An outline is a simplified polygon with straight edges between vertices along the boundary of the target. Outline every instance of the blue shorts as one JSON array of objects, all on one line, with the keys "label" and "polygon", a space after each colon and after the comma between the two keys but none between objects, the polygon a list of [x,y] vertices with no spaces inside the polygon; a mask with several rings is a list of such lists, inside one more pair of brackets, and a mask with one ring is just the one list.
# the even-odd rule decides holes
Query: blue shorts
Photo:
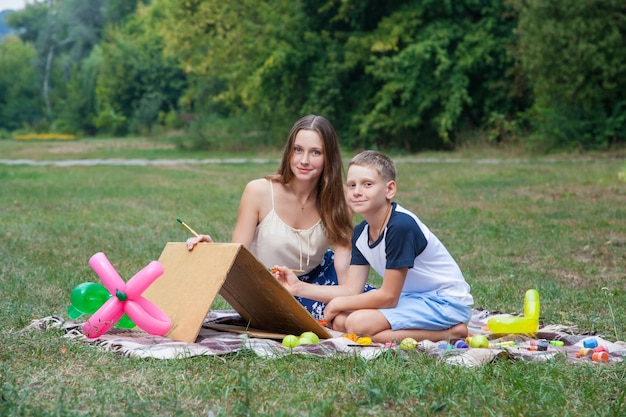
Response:
[{"label": "blue shorts", "polygon": [[[304,282],[320,285],[338,285],[337,275],[334,266],[334,252],[331,250],[327,250],[321,263],[313,270],[307,274],[300,276],[299,279]],[[319,320],[323,319],[324,310],[326,306],[326,303],[306,298],[295,297],[298,302],[306,308],[313,317]],[[366,284],[364,292],[375,289],[372,285]]]},{"label": "blue shorts", "polygon": [[471,317],[471,307],[467,305],[457,302],[453,297],[442,296],[435,292],[427,293],[402,293],[396,307],[385,309],[379,309],[390,324],[392,330],[411,329],[434,330],[446,330],[460,323],[468,323]]}]

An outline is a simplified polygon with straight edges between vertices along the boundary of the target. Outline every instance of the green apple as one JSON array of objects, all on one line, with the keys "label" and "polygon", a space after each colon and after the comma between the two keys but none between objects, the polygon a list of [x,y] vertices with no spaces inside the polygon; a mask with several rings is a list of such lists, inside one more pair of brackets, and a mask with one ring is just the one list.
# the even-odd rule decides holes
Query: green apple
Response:
[{"label": "green apple", "polygon": [[417,348],[418,342],[414,339],[410,337],[406,337],[408,338],[403,339],[400,344],[400,349],[405,350],[414,350]]},{"label": "green apple", "polygon": [[489,340],[483,335],[476,335],[471,337],[470,342],[470,347],[475,348],[489,348]]},{"label": "green apple", "polygon": [[315,344],[319,343],[320,339],[319,339],[318,335],[313,332],[309,331],[306,331],[300,335],[300,344],[301,342],[301,345],[303,340],[307,340],[311,343],[308,344]]},{"label": "green apple", "polygon": [[298,337],[294,335],[286,335],[283,339],[282,341],[282,345],[289,348],[293,348],[299,345],[300,341]]}]

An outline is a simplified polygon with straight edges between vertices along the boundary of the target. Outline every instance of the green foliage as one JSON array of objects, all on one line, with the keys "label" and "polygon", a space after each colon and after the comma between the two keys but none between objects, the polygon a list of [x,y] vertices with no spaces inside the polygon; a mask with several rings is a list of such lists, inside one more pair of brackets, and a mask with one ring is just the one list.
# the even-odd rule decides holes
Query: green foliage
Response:
[{"label": "green foliage", "polygon": [[65,37],[60,40],[61,46],[66,47],[68,53],[64,56],[66,63],[65,68],[70,64],[77,63],[89,56],[93,47],[100,42],[102,30],[105,23],[104,21],[103,10],[105,6],[105,0],[91,0],[87,2],[80,0],[64,0],[59,3],[58,11],[60,23],[59,24],[66,33]]},{"label": "green foliage", "polygon": [[48,13],[48,8],[46,4],[42,2],[27,2],[23,10],[11,14],[7,16],[6,21],[7,25],[11,27],[18,32],[21,39],[25,42],[36,42],[39,36],[40,31],[43,29]]},{"label": "green foliage", "polygon": [[476,126],[484,125],[492,113],[508,114],[515,113],[521,106],[510,97],[506,71],[513,65],[506,48],[514,42],[512,31],[516,22],[511,11],[499,1],[481,1],[450,2],[430,1],[408,4],[382,20],[377,28],[366,36],[373,56],[365,69],[379,86],[370,99],[371,107],[359,117],[359,133],[368,147],[379,137],[386,137],[396,145],[412,149],[419,148],[423,138],[436,134],[444,145],[454,140],[453,134],[467,119]]},{"label": "green foliage", "polygon": [[317,51],[308,40],[308,24],[298,2],[279,0],[264,2],[249,0],[235,2],[170,0],[157,2],[155,6],[164,15],[165,23],[161,28],[168,52],[180,59],[186,71],[194,75],[196,82],[202,83],[206,87],[195,88],[195,94],[187,96],[204,107],[209,101],[235,115],[244,112],[251,114],[264,130],[276,124],[282,129],[285,120],[294,120],[299,117],[302,103],[306,94],[305,78],[312,55]]},{"label": "green foliage", "polygon": [[626,140],[626,45],[626,11],[622,0],[591,0],[587,1],[567,0],[556,2],[545,0],[521,0],[516,2],[520,15],[519,21],[520,55],[525,75],[531,81],[534,100],[531,112],[540,137],[557,146],[591,148],[604,148],[613,143]]},{"label": "green foliage", "polygon": [[95,47],[88,58],[81,61],[71,68],[69,80],[67,82],[67,91],[64,98],[61,101],[57,113],[56,124],[59,130],[63,132],[74,133],[81,132],[93,135],[96,131],[96,115],[97,111],[96,90],[96,82],[99,69],[102,63],[102,56],[100,47]]},{"label": "green foliage", "polygon": [[132,17],[137,8],[140,3],[145,4],[151,3],[149,0],[105,0],[106,5],[104,13],[105,19],[110,25],[118,25],[125,22]]},{"label": "green foliage", "polygon": [[413,3],[377,1],[329,3],[274,1],[260,4],[251,1],[226,4],[220,1],[197,2],[165,0],[158,4],[166,13],[168,24],[164,29],[169,51],[181,57],[187,70],[207,78],[221,80],[224,88],[214,97],[232,111],[244,111],[253,115],[267,128],[310,112],[318,112],[336,121],[337,129],[347,137],[349,146],[384,146],[419,147],[422,135],[438,136],[445,144],[464,118],[472,119],[477,126],[484,123],[491,112],[516,112],[520,106],[508,97],[506,72],[512,61],[504,48],[513,41],[514,16],[498,0],[466,1],[456,5],[434,1]]},{"label": "green foliage", "polygon": [[[87,112],[93,111],[93,105],[86,108],[81,107],[94,96],[94,85],[86,79],[94,74],[83,75],[75,73],[81,69],[82,62],[90,53],[92,49],[100,40],[100,30],[103,24],[101,11],[102,7],[102,0],[95,0],[87,2],[80,0],[64,0],[56,2],[28,4],[23,11],[12,14],[9,24],[19,30],[20,37],[23,41],[32,43],[36,51],[36,57],[33,61],[36,76],[35,80],[40,87],[39,95],[43,96],[45,112],[40,108],[30,109],[54,125],[54,118],[60,115],[60,119],[56,123],[62,131],[74,132],[85,127],[76,119]],[[78,90],[86,88],[86,99],[81,98]],[[73,113],[73,109],[82,109],[79,114]],[[69,91],[69,96],[65,94]]]},{"label": "green foliage", "polygon": [[127,117],[110,107],[108,107],[99,111],[94,120],[94,125],[104,132],[109,132],[114,135],[124,135],[127,131]]},{"label": "green foliage", "polygon": [[167,112],[177,108],[177,102],[186,84],[186,79],[175,58],[162,55],[163,44],[158,32],[150,30],[156,23],[154,14],[148,9],[142,9],[142,12],[120,29],[109,29],[105,40],[102,44],[102,62],[98,76],[96,92],[99,108],[97,123],[99,127],[115,133],[122,133],[144,129],[149,131],[154,123],[158,122],[158,116],[161,111]]},{"label": "green foliage", "polygon": [[183,127],[182,121],[177,111],[173,109],[168,112],[159,112],[159,119],[166,128],[171,129],[177,129]]},{"label": "green foliage", "polygon": [[43,105],[39,89],[36,84],[35,69],[32,64],[34,60],[36,52],[31,44],[26,44],[16,37],[10,36],[4,38],[0,44],[0,127],[9,130],[15,130],[34,123],[41,115],[40,110]]},{"label": "green foliage", "polygon": [[179,127],[172,116],[166,124],[165,114],[177,114],[179,123],[195,122],[190,131],[198,131],[199,120],[232,118],[232,125],[244,119],[281,146],[284,128],[306,113],[320,113],[332,120],[346,149],[377,148],[412,150],[454,148],[465,138],[483,136],[495,143],[524,141],[537,149],[564,148],[606,148],[626,140],[626,14],[622,0],[457,0],[341,0],[270,0],[266,1],[180,0],[59,0],[27,4],[24,10],[9,14],[7,22],[26,44],[34,46],[35,56],[19,64],[28,70],[38,91],[33,94],[21,83],[13,88],[15,108],[24,117],[0,116],[0,126],[10,130],[47,122],[52,129],[90,134],[162,131],[164,125]]},{"label": "green foliage", "polygon": [[152,130],[152,126],[159,121],[159,114],[163,105],[165,98],[161,92],[155,91],[157,92],[148,92],[143,95],[133,110],[132,122],[137,125],[130,128],[134,132],[140,132],[146,128],[148,133]]},{"label": "green foliage", "polygon": [[4,10],[0,11],[0,40],[4,37],[8,35],[14,34],[14,30],[8,26],[5,22],[6,21],[6,17],[15,12],[12,10]]}]

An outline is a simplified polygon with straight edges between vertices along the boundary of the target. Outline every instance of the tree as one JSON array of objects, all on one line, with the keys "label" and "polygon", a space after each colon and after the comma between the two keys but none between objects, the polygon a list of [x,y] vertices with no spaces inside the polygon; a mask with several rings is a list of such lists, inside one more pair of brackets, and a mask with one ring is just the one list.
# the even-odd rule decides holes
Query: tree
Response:
[{"label": "tree", "polygon": [[14,12],[9,15],[7,15],[6,22],[9,27],[13,28],[15,32],[19,33],[19,37],[25,42],[30,42],[35,43],[43,26],[45,25],[45,21],[48,14],[48,1],[35,1],[33,2],[29,2],[22,10]]},{"label": "tree", "polygon": [[556,146],[575,146],[585,148],[604,148],[613,142],[626,141],[626,37],[626,9],[623,0],[564,0],[557,2],[546,0],[517,0],[516,5],[519,11],[519,54],[524,73],[531,85],[534,96],[534,103],[530,114],[540,137]]},{"label": "tree", "polygon": [[87,57],[93,48],[100,40],[101,30],[104,23],[102,15],[103,0],[92,0],[88,1],[78,0],[50,0],[45,2],[38,2],[27,4],[24,10],[13,14],[8,21],[11,26],[19,30],[20,36],[25,42],[33,42],[37,51],[37,68],[47,116],[50,121],[54,118],[53,110],[54,104],[50,97],[54,95],[62,100],[65,86],[63,80],[59,80],[55,86],[52,82],[53,70],[58,57],[66,81],[72,77],[71,70],[80,68],[80,61]]},{"label": "tree", "polygon": [[366,107],[354,117],[358,120],[358,131],[366,146],[370,145],[379,137],[385,143],[412,149],[453,144],[455,132],[469,122],[472,127],[482,126],[492,112],[515,113],[521,105],[512,97],[508,72],[515,62],[507,52],[507,46],[514,43],[513,31],[516,21],[510,10],[498,0],[434,1],[410,2],[400,7],[382,20],[374,31],[364,34],[361,42],[368,46],[371,52],[365,71],[373,80],[375,87]]},{"label": "tree", "polygon": [[277,0],[259,3],[251,0],[237,2],[172,0],[161,0],[156,5],[168,11],[163,31],[170,52],[180,57],[186,69],[199,77],[219,80],[225,88],[213,98],[228,105],[230,109],[254,114],[261,123],[279,125],[310,112],[322,113],[331,119],[353,146],[391,146],[415,149],[431,137],[435,146],[454,141],[451,136],[469,120],[475,127],[483,124],[493,112],[514,113],[523,105],[510,95],[508,72],[514,62],[505,49],[514,42],[515,14],[499,0],[417,1],[344,0],[340,2],[292,1]]},{"label": "tree", "polygon": [[276,123],[284,127],[285,119],[291,120],[299,111],[306,92],[303,81],[310,56],[316,52],[307,39],[307,20],[301,9],[299,1],[278,0],[263,2],[244,0],[236,2],[185,0],[161,0],[154,5],[162,11],[165,21],[161,28],[163,38],[166,43],[166,52],[180,59],[186,72],[201,83],[213,86],[214,90],[195,88],[197,92],[204,91],[212,95],[196,98],[197,101],[218,103],[232,114],[243,112],[250,114],[266,129]]},{"label": "tree", "polygon": [[66,91],[64,97],[60,99],[57,113],[56,122],[57,128],[62,132],[87,134],[92,135],[96,133],[96,128],[95,121],[98,107],[96,97],[96,83],[99,71],[102,64],[102,52],[100,47],[96,46],[88,57],[75,64],[69,71],[70,77],[66,84]]},{"label": "tree", "polygon": [[110,25],[118,25],[123,23],[133,16],[139,4],[149,4],[150,0],[104,0],[105,6],[105,13],[104,11],[105,21]]},{"label": "tree", "polygon": [[0,44],[0,129],[15,130],[36,122],[41,115],[42,102],[38,87],[35,82],[35,70],[32,64],[35,58],[36,52],[33,46],[22,42],[18,37],[10,36],[4,38]]},{"label": "tree", "polygon": [[140,8],[137,15],[120,28],[109,28],[102,46],[102,64],[98,75],[96,91],[99,108],[96,124],[100,127],[115,133],[125,133],[133,127],[151,129],[152,125],[158,121],[159,112],[167,112],[177,108],[178,100],[186,86],[186,78],[180,67],[176,58],[163,56],[163,41],[159,34],[152,30],[161,17],[156,10],[149,8]]}]

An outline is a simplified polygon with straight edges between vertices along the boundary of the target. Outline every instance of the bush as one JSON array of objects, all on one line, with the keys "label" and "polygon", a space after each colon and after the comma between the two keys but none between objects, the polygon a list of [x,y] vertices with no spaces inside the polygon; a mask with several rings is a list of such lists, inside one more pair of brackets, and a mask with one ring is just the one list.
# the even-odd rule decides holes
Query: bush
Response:
[{"label": "bush", "polygon": [[605,148],[614,143],[626,141],[626,95],[626,45],[623,40],[626,33],[626,11],[623,0],[563,0],[556,2],[549,0],[518,0],[519,16],[518,32],[520,36],[519,45],[520,57],[525,76],[531,81],[534,100],[530,115],[538,134],[549,146],[592,149]]}]

